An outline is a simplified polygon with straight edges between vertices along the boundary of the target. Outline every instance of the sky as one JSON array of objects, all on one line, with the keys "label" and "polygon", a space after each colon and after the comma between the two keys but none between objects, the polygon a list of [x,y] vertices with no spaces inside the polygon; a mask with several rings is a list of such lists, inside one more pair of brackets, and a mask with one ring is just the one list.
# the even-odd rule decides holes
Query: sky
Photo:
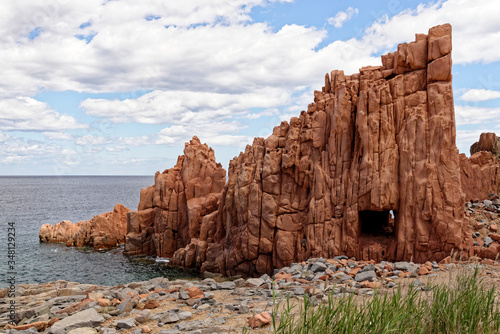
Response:
[{"label": "sky", "polygon": [[461,153],[469,154],[469,146],[478,139],[481,132],[500,132],[500,0],[388,1],[350,0],[87,0],[1,0],[0,7],[0,175],[148,175],[173,167],[186,142],[194,135],[214,149],[216,158],[224,166],[257,137],[267,137],[280,122],[299,115],[313,100],[313,90],[321,90],[325,73],[338,68],[351,75],[366,65],[381,65],[380,55],[396,50],[398,43],[414,41],[415,33],[426,33],[431,26],[450,22],[453,27],[453,84],[457,129],[457,145]]}]

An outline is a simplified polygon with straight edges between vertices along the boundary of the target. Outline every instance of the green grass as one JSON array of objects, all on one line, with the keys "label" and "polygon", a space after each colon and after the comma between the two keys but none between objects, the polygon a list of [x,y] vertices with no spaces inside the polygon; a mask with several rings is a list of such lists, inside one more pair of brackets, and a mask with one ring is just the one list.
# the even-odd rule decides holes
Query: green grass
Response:
[{"label": "green grass", "polygon": [[314,306],[312,302],[312,297],[305,296],[299,299],[283,298],[279,301],[274,297],[273,317],[272,326],[275,333],[305,334],[336,333],[457,333],[500,333],[500,311],[495,300],[496,292],[494,288],[486,290],[479,276],[479,270],[477,266],[472,273],[462,273],[458,275],[455,284],[441,285],[428,287],[429,291],[423,292],[411,285],[405,293],[399,288],[386,294],[375,292],[373,297],[362,299],[352,294],[336,298],[329,294],[327,302]]}]

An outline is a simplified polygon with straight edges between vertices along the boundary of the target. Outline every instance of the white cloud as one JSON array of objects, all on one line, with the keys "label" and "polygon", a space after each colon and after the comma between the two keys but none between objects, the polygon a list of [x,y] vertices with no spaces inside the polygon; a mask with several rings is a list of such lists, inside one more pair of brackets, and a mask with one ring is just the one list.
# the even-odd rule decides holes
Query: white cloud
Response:
[{"label": "white cloud", "polygon": [[9,164],[22,162],[25,163],[31,163],[36,164],[41,159],[49,159],[61,152],[61,148],[55,145],[51,145],[40,141],[28,140],[17,137],[9,136],[8,140],[4,141],[0,147],[0,162]]},{"label": "white cloud", "polygon": [[103,136],[85,135],[85,136],[80,137],[74,142],[78,145],[85,146],[104,145],[107,144],[112,143],[113,139],[112,138]]},{"label": "white cloud", "polygon": [[[0,34],[8,37],[0,38],[2,75],[5,79],[0,84],[0,97],[10,97],[14,94],[32,95],[42,89],[52,91],[117,92],[163,90],[186,90],[204,92],[254,93],[273,86],[292,93],[297,87],[319,82],[323,74],[331,70],[332,65],[354,73],[368,59],[379,62],[369,57],[370,51],[359,53],[360,47],[339,42],[319,51],[315,49],[326,36],[326,31],[312,27],[286,25],[277,31],[265,23],[251,22],[249,14],[252,7],[267,4],[264,0],[242,0],[231,2],[215,0],[185,3],[150,0],[146,2],[118,1],[106,2],[104,6],[100,0],[77,0],[51,7],[28,1],[24,6],[0,6],[5,21],[0,21]],[[19,20],[19,17],[38,17],[37,13],[44,10],[48,12],[34,22]],[[26,35],[36,27],[41,27],[41,33],[31,41]],[[94,36],[90,43],[74,36]]]},{"label": "white cloud", "polygon": [[6,141],[9,137],[8,135],[2,132],[0,132],[0,142],[2,142]]},{"label": "white cloud", "polygon": [[[354,74],[360,66],[380,64],[380,60],[370,55],[382,51],[391,51],[397,43],[412,40],[415,32],[426,32],[433,25],[451,22],[454,28],[454,63],[489,62],[500,60],[500,22],[496,17],[500,9],[498,0],[484,0],[480,5],[470,0],[455,0],[441,1],[398,13],[388,7],[386,14],[374,12],[374,19],[382,18],[370,26],[356,39],[334,42],[320,50],[316,49],[326,36],[326,30],[289,24],[276,31],[265,23],[251,22],[250,12],[253,7],[268,4],[267,0],[246,0],[226,1],[214,0],[182,2],[151,0],[136,2],[128,0],[103,2],[99,0],[51,0],[42,4],[34,0],[25,0],[22,7],[12,0],[1,3],[0,38],[2,73],[3,80],[0,84],[0,97],[27,96],[42,90],[60,91],[69,90],[90,92],[172,90],[207,92],[255,93],[258,89],[277,87],[291,93],[302,87],[320,84],[322,75],[335,68]],[[350,6],[345,12],[338,12],[338,19],[331,18],[330,23],[340,25],[358,12]],[[32,40],[27,37],[37,26],[42,32]],[[94,36],[90,43],[74,36]]]},{"label": "white cloud", "polygon": [[255,93],[243,93],[239,94],[186,91],[154,91],[135,99],[117,100],[95,99],[85,99],[80,106],[88,115],[106,118],[115,123],[122,123],[133,122],[149,124],[188,124],[194,122],[213,120],[232,117],[246,113],[250,108],[271,107],[286,103],[291,95],[278,88],[262,90],[258,89]]},{"label": "white cloud", "polygon": [[41,102],[29,97],[18,97],[11,99],[0,99],[0,129],[4,130],[39,131],[69,129],[80,129],[85,128],[88,126],[80,123],[74,118],[67,115],[62,115],[52,110],[48,104]]},{"label": "white cloud", "polygon": [[72,140],[73,138],[72,136],[64,132],[52,131],[48,131],[42,133],[44,137],[50,140]]},{"label": "white cloud", "polygon": [[344,11],[340,11],[333,17],[328,18],[327,21],[330,25],[334,25],[337,28],[341,28],[346,21],[348,21],[358,14],[359,12],[358,8],[349,7]]},{"label": "white cloud", "polygon": [[421,4],[414,10],[405,10],[390,18],[385,14],[376,22],[366,29],[365,34],[360,41],[369,49],[384,50],[390,51],[398,43],[413,40],[415,32],[426,33],[430,27],[449,22],[453,27],[453,63],[462,64],[477,62],[489,63],[500,60],[500,22],[497,18],[500,11],[500,2],[496,0],[483,0],[480,5],[474,0],[440,0],[428,5]]},{"label": "white cloud", "polygon": [[490,100],[500,98],[500,91],[495,91],[483,89],[470,89],[462,95],[459,99],[468,102],[478,102]]},{"label": "white cloud", "polygon": [[[146,145],[150,144],[165,145],[178,145],[190,139],[195,134],[210,145],[237,146],[250,143],[254,138],[236,133],[246,127],[244,123],[234,120],[239,117],[243,119],[258,117],[268,114],[268,112],[249,113],[250,108],[259,108],[284,104],[291,100],[291,96],[278,88],[254,93],[240,94],[179,91],[154,91],[136,99],[118,100],[88,99],[82,102],[81,107],[89,115],[106,118],[116,123],[132,122],[150,124],[170,124],[156,135],[139,137],[121,138],[116,141],[123,145]],[[118,150],[122,147],[117,147],[112,150]]]},{"label": "white cloud", "polygon": [[469,106],[457,106],[456,104],[455,109],[456,125],[459,126],[467,125],[488,124],[488,126],[492,126],[500,124],[500,108],[492,108]]},{"label": "white cloud", "polygon": [[121,145],[126,146],[141,146],[153,144],[152,143],[150,136],[136,136],[134,137],[119,137],[115,142]]},{"label": "white cloud", "polygon": [[155,144],[164,145],[178,145],[190,140],[194,134],[199,137],[202,142],[206,142],[210,146],[227,146],[240,147],[252,143],[254,137],[248,136],[227,134],[227,132],[232,132],[226,128],[226,124],[219,125],[198,126],[194,127],[182,126],[174,126],[162,129],[157,135],[155,142]]},{"label": "white cloud", "polygon": [[155,139],[151,139],[152,136],[119,137],[113,136],[85,135],[84,136],[78,137],[75,142],[76,145],[80,146],[79,151],[86,153],[99,152],[105,150],[108,152],[119,152],[127,150],[131,147],[143,146],[148,145],[154,144]]}]

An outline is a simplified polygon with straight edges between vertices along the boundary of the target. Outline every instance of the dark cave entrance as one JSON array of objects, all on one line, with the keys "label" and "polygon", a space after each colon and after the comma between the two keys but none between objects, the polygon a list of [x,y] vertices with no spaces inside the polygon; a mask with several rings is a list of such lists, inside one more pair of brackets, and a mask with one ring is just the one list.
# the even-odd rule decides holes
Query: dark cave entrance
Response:
[{"label": "dark cave entrance", "polygon": [[362,235],[390,237],[394,237],[395,233],[394,223],[395,219],[394,214],[391,209],[391,211],[359,211],[359,217]]}]

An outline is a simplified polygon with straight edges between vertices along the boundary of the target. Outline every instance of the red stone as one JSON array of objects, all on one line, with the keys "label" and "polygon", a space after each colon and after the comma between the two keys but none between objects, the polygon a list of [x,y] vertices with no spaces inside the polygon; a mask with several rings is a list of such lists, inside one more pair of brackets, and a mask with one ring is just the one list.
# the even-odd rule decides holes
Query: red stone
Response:
[{"label": "red stone", "polygon": [[108,212],[103,214],[94,216],[92,219],[84,222],[72,223],[68,221],[63,221],[54,225],[45,224],[40,227],[39,238],[41,242],[59,242],[66,243],[67,246],[73,246],[80,247],[87,246],[96,249],[101,249],[115,247],[120,244],[124,243],[127,230],[127,213],[131,210],[118,203],[114,208],[112,212]]},{"label": "red stone", "polygon": [[197,287],[190,287],[189,289],[188,287],[188,291],[190,299],[195,299],[202,298],[204,297],[204,293]]},{"label": "red stone", "polygon": [[425,275],[429,274],[429,271],[427,267],[423,266],[421,266],[418,273],[420,275]]},{"label": "red stone", "polygon": [[248,323],[251,328],[254,328],[261,327],[270,323],[272,319],[268,312],[263,312],[251,317],[248,321]]},{"label": "red stone", "polygon": [[350,270],[348,274],[349,276],[353,277],[357,276],[355,275],[363,268],[355,268],[351,270]]},{"label": "red stone", "polygon": [[490,235],[489,233],[489,236],[491,239],[496,241],[500,241],[500,235],[498,234],[491,233]]},{"label": "red stone", "polygon": [[275,275],[275,280],[278,281],[282,279],[284,279],[291,278],[292,274],[290,273],[280,272]]},{"label": "red stone", "polygon": [[104,307],[112,306],[111,305],[111,301],[109,299],[103,298],[101,298],[97,300],[99,306]]},{"label": "red stone", "polygon": [[150,299],[148,300],[147,300],[144,306],[145,309],[154,309],[159,307],[159,303],[156,300]]},{"label": "red stone", "polygon": [[26,330],[33,327],[37,329],[39,331],[43,331],[48,327],[48,323],[45,321],[39,321],[31,323],[22,325],[14,326],[10,324],[8,324],[3,328],[6,329],[12,329],[20,331],[22,330]]}]

